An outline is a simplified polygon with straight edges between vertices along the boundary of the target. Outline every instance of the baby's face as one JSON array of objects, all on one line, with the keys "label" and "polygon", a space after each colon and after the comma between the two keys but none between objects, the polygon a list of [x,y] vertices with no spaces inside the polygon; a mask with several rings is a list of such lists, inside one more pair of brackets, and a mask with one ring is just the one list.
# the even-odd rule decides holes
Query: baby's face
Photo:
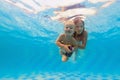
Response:
[{"label": "baby's face", "polygon": [[72,25],[68,25],[70,26],[65,26],[64,28],[65,34],[70,35],[72,35],[74,32],[74,27],[76,26]]}]

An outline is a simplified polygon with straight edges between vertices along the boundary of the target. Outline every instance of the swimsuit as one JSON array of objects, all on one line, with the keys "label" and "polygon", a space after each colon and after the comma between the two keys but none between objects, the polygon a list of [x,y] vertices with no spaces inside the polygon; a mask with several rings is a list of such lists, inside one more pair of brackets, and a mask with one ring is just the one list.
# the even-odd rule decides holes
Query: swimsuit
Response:
[{"label": "swimsuit", "polygon": [[[67,53],[67,52],[63,54],[67,56],[67,57],[71,57],[71,56],[73,52]],[[72,46],[68,46],[68,48],[72,51],[73,50]]]}]

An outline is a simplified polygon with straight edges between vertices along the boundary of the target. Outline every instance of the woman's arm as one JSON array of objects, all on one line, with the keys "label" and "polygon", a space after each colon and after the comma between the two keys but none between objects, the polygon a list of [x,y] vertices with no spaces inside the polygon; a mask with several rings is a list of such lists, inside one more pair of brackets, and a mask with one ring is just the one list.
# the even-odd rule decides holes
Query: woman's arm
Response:
[{"label": "woman's arm", "polygon": [[82,44],[78,45],[78,48],[83,49],[85,49],[87,41],[87,37],[88,37],[87,31],[85,31],[84,34],[84,36],[82,40]]}]

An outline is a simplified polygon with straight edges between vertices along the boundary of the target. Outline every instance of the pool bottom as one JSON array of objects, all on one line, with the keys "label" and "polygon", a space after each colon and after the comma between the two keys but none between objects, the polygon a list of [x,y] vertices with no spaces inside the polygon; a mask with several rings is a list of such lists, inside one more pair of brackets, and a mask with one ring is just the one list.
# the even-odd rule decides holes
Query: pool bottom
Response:
[{"label": "pool bottom", "polygon": [[12,76],[10,75],[6,75],[0,78],[0,80],[120,80],[120,75],[116,74],[112,75],[114,74],[103,74],[105,75],[101,74],[96,74],[96,75],[92,73],[91,74],[83,73],[73,73],[75,72],[67,73],[60,73],[54,72],[56,73],[52,72],[53,73],[49,72],[45,72],[47,73],[43,73],[35,74],[37,73],[26,74],[22,74],[17,77]]}]

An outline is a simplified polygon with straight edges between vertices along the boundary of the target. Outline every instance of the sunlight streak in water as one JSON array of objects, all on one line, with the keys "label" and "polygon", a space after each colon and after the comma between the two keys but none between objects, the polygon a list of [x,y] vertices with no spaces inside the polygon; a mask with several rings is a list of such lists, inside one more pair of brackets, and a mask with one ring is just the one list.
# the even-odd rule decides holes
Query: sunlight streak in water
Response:
[{"label": "sunlight streak in water", "polygon": [[[0,66],[1,75],[5,70],[5,75],[1,77],[0,76],[0,80],[103,80],[120,80],[119,69],[120,65],[119,64],[119,52],[120,20],[120,12],[119,5],[120,3],[117,3],[111,4],[116,1],[114,0],[61,0],[62,1],[65,1],[65,4],[62,5],[63,2],[58,2],[60,1],[60,0],[56,0],[57,2],[54,0],[1,0],[0,3],[3,3],[1,4],[0,13],[0,35],[1,39],[0,44],[0,55],[1,59],[0,62],[3,66]],[[72,60],[72,56],[66,63],[62,63],[59,51],[55,43],[55,41],[58,35],[64,31],[63,27],[65,26],[59,20],[59,18],[64,17],[70,17],[79,14],[79,13],[83,14],[81,16],[85,17],[85,27],[88,32],[88,40],[86,49],[83,51],[79,51],[78,58],[76,62]],[[60,6],[62,6],[73,5],[77,3],[81,4],[85,4],[85,2],[89,2],[83,7],[81,7],[73,9],[68,9],[64,11],[60,11]],[[16,75],[17,71],[17,70],[21,72],[22,70],[25,71],[25,74]],[[37,72],[41,71],[42,72],[40,73],[31,73],[32,72]],[[67,71],[72,71],[68,74]],[[116,74],[109,74],[113,72]],[[45,1],[49,1],[48,3],[46,2],[45,4]],[[31,74],[29,74],[29,69],[30,71]],[[74,74],[74,71],[78,71],[76,72]],[[105,73],[110,73],[108,74],[103,74]],[[60,3],[59,5],[56,3]],[[45,69],[45,73],[43,72]],[[13,74],[12,76],[12,72],[13,70]],[[71,3],[67,2],[70,1]],[[71,2],[74,1],[74,3]],[[48,72],[51,71],[53,72]]]},{"label": "sunlight streak in water", "polygon": [[[42,0],[25,0],[27,1],[21,0],[17,0],[19,1],[13,0],[5,0],[5,2],[9,4],[9,3],[13,5],[13,6],[12,6],[8,5],[11,9],[6,11],[8,11],[9,12],[15,5],[18,9],[16,11],[20,9],[24,11],[24,10],[28,12],[27,14],[18,11],[17,14],[14,10],[11,14],[10,19],[4,18],[5,20],[2,21],[1,25],[2,25],[6,27],[7,29],[14,30],[18,29],[24,31],[25,31],[30,35],[34,37],[38,37],[40,35],[44,37],[48,37],[49,35],[48,35],[43,32],[48,31],[55,32],[50,35],[53,35],[55,33],[59,33],[63,32],[63,28],[62,27],[60,27],[64,25],[58,22],[52,21],[53,20],[59,20],[59,18],[64,17],[70,17],[76,15],[80,13],[84,15],[82,16],[85,17],[86,21],[86,29],[88,29],[90,34],[92,32],[97,32],[102,33],[107,31],[114,27],[114,25],[108,26],[108,24],[110,19],[114,20],[115,19],[111,17],[112,13],[111,14],[108,6],[108,9],[104,9],[96,10],[99,8],[95,7],[79,8],[71,9],[67,10],[62,12],[63,11],[56,11],[53,9],[52,10],[44,9],[44,11],[40,11],[36,12],[39,14],[34,14],[35,10],[40,10],[37,8],[44,8],[45,5],[54,3],[52,1],[49,3],[43,3],[46,1]],[[103,3],[103,5],[101,7],[104,5],[112,4],[116,0],[97,0],[99,1],[93,0],[89,0],[87,1],[91,4]],[[77,0],[76,1],[76,3],[70,3],[66,1],[67,2],[66,4],[72,5],[78,3],[83,4],[81,3],[85,1],[83,0],[81,0],[77,2]],[[4,21],[8,21],[8,22],[12,27],[5,26],[5,23],[4,25]],[[31,10],[33,14],[28,14],[29,12],[29,10]],[[56,27],[56,26],[59,27],[59,32]],[[104,10],[108,10],[105,14],[104,12],[105,12]],[[53,8],[55,8],[51,6],[51,7],[49,6],[49,8]],[[15,21],[13,22],[11,22],[11,19]],[[114,9],[113,5],[111,8],[112,9]],[[23,16],[19,17],[22,13]],[[44,6],[42,6],[41,5],[42,2]],[[98,21],[96,23],[96,19],[100,21]],[[101,23],[103,24],[99,25],[97,24]],[[14,26],[14,24],[17,24],[17,26]],[[116,23],[115,25],[119,24],[120,23]],[[100,18],[105,18],[103,19],[98,19]],[[101,25],[107,25],[105,26],[107,27],[103,26]],[[25,19],[23,21],[22,17],[23,18]],[[63,6],[65,5],[60,4]],[[55,5],[58,7],[60,6]],[[115,12],[116,14],[118,13],[116,12]],[[61,3],[63,2],[58,2]],[[108,15],[103,15],[106,14]],[[2,2],[4,2],[3,0]],[[86,17],[87,15],[87,19]],[[58,13],[55,13],[56,12]],[[24,14],[26,15],[23,15]],[[93,15],[95,16],[92,16]],[[109,20],[108,19],[109,17]],[[32,23],[33,22],[35,23]]]}]

